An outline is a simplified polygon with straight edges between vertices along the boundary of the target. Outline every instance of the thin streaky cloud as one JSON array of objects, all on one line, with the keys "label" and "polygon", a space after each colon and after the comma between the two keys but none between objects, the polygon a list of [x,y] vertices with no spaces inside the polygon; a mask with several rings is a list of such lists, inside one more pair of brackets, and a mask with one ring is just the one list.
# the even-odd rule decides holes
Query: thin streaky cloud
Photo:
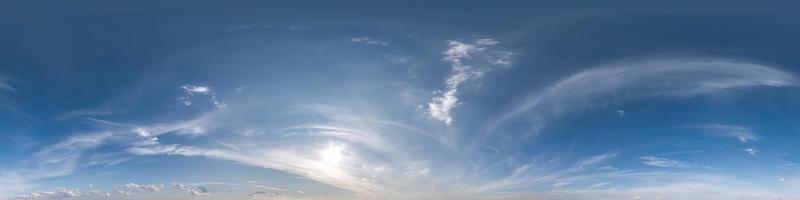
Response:
[{"label": "thin streaky cloud", "polygon": [[369,45],[385,46],[389,46],[389,44],[385,42],[373,38],[367,37],[355,37],[350,39],[351,42],[364,44]]},{"label": "thin streaky cloud", "polygon": [[[656,97],[678,99],[710,94],[714,92],[739,88],[756,87],[792,87],[797,86],[797,78],[793,75],[780,70],[759,64],[744,61],[721,59],[696,59],[662,58],[618,63],[594,68],[573,74],[529,96],[520,104],[488,124],[485,134],[489,135],[503,131],[497,129],[518,118],[528,119],[530,130],[528,135],[537,134],[541,129],[564,115],[599,107],[609,102],[622,102],[647,99]],[[487,136],[477,138],[482,141]]]},{"label": "thin streaky cloud", "polygon": [[758,141],[759,139],[758,135],[751,130],[751,128],[740,126],[729,125],[717,124],[707,124],[705,125],[701,125],[693,126],[705,131],[705,132],[709,134],[720,137],[724,137],[736,139],[743,143],[746,143],[752,141]]},{"label": "thin streaky cloud", "polygon": [[692,164],[688,164],[680,161],[652,156],[642,156],[644,157],[639,157],[643,164],[656,167],[675,168],[690,168],[694,166]]}]

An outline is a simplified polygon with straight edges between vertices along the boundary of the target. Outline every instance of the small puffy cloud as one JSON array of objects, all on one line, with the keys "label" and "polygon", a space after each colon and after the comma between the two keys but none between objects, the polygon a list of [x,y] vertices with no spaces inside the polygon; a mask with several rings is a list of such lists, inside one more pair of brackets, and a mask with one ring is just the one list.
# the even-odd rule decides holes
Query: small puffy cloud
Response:
[{"label": "small puffy cloud", "polygon": [[210,195],[208,189],[204,186],[196,186],[198,187],[177,183],[173,183],[172,188],[174,189],[172,190],[187,192],[193,196],[208,196]]},{"label": "small puffy cloud", "polygon": [[189,106],[193,104],[192,97],[199,95],[207,96],[210,100],[212,104],[219,108],[223,108],[227,105],[218,100],[216,94],[215,95],[210,86],[200,85],[192,85],[188,84],[180,87],[187,94],[178,98],[184,105]]},{"label": "small puffy cloud", "polygon": [[158,138],[153,134],[145,128],[143,128],[139,127],[139,128],[134,129],[134,133],[135,133],[139,136],[151,142],[157,142],[158,140]]},{"label": "small puffy cloud", "polygon": [[758,150],[754,148],[748,148],[744,149],[745,152],[753,156],[756,156],[758,154]]},{"label": "small puffy cloud", "polygon": [[421,170],[420,170],[419,174],[423,176],[428,175],[430,172],[430,168],[426,168]]},{"label": "small puffy cloud", "polygon": [[45,199],[80,199],[93,198],[104,197],[106,198],[111,196],[111,193],[101,191],[93,188],[86,192],[82,192],[81,190],[76,188],[71,188],[59,187],[52,191],[45,191],[33,192],[16,196],[12,199],[23,200],[32,200],[36,199],[40,200]]},{"label": "small puffy cloud", "polygon": [[161,187],[151,184],[145,184],[141,185],[133,183],[127,183],[125,187],[129,189],[136,190],[146,191],[153,192],[157,192],[161,190]]}]

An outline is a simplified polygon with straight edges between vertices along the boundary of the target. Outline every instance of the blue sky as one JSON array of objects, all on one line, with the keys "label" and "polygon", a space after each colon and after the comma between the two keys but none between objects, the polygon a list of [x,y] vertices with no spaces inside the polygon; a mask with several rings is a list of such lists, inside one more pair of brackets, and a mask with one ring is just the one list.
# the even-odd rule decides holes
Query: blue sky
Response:
[{"label": "blue sky", "polygon": [[180,1],[166,2],[100,1],[44,2],[0,1],[0,154],[0,199],[23,199],[793,199],[800,198],[800,148],[797,144],[800,104],[800,44],[796,2],[675,1],[671,2],[613,1],[582,2],[536,1],[483,2],[261,1]]}]

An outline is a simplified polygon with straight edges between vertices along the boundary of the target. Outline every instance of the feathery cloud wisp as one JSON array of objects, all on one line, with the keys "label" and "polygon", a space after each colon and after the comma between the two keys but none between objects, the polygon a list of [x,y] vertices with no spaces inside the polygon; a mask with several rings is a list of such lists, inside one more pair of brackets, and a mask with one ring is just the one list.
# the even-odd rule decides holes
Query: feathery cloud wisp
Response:
[{"label": "feathery cloud wisp", "polygon": [[[525,102],[514,108],[489,124],[485,134],[492,134],[498,132],[497,128],[520,116],[526,116],[525,119],[537,119],[528,121],[533,130],[525,131],[531,134],[537,134],[542,127],[564,115],[601,106],[608,102],[624,102],[656,97],[675,98],[685,98],[709,94],[718,91],[750,87],[784,87],[797,86],[798,82],[797,78],[791,74],[763,65],[736,60],[716,59],[680,59],[670,58],[618,63],[587,70],[569,76],[529,96]],[[478,140],[485,138],[480,136]]]},{"label": "feathery cloud wisp", "polygon": [[746,127],[729,125],[713,124],[707,124],[705,125],[696,126],[704,130],[708,133],[716,136],[723,137],[733,138],[738,140],[743,143],[746,143],[750,141],[756,141],[760,139],[750,128]]},{"label": "feathery cloud wisp", "polygon": [[643,164],[651,166],[659,167],[676,168],[688,168],[692,167],[692,165],[675,160],[657,157],[651,156],[642,156],[644,157],[639,157]]},{"label": "feathery cloud wisp", "polygon": [[367,37],[354,37],[356,38],[351,38],[350,41],[356,43],[360,43],[368,45],[369,45],[388,46],[389,44],[385,42],[373,38]]},{"label": "feathery cloud wisp", "polygon": [[486,38],[480,39],[472,43],[467,43],[456,41],[449,41],[450,48],[444,52],[445,55],[444,60],[451,63],[451,74],[445,81],[445,89],[436,92],[437,95],[427,105],[429,115],[435,119],[443,122],[448,125],[452,123],[453,119],[451,115],[451,110],[457,107],[460,103],[458,97],[459,89],[465,82],[482,77],[486,73],[501,67],[510,65],[512,53],[502,50],[490,49],[500,43],[493,39]]}]

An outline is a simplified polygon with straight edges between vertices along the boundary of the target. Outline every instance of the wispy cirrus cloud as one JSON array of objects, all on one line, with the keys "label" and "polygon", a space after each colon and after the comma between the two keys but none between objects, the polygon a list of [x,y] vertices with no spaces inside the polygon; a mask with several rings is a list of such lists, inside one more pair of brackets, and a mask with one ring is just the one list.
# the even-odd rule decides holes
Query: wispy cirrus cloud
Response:
[{"label": "wispy cirrus cloud", "polygon": [[[797,86],[798,80],[794,75],[771,67],[745,61],[724,59],[699,59],[660,58],[643,60],[622,62],[594,68],[573,74],[528,96],[525,101],[488,124],[485,134],[489,135],[501,132],[498,128],[518,118],[524,118],[529,125],[528,135],[535,134],[549,123],[553,122],[560,117],[572,113],[594,108],[600,107],[609,102],[622,102],[654,98],[686,98],[709,94],[715,92],[739,88],[756,87],[788,87]],[[740,134],[746,140],[754,138],[746,134]],[[481,136],[478,140],[485,138]]]},{"label": "wispy cirrus cloud", "polygon": [[451,110],[455,108],[460,104],[458,96],[459,89],[465,83],[471,80],[477,79],[483,76],[487,73],[501,67],[509,66],[511,63],[512,53],[508,51],[498,50],[495,46],[500,43],[494,39],[488,38],[483,38],[470,43],[469,42],[449,41],[449,48],[444,52],[445,56],[443,59],[451,64],[451,75],[445,80],[445,89],[436,91],[436,96],[427,104],[428,114],[435,119],[443,122],[448,125],[452,123]]},{"label": "wispy cirrus cloud", "polygon": [[1,79],[0,80],[0,90],[13,91],[11,92],[16,91],[16,89],[7,84]]},{"label": "wispy cirrus cloud", "polygon": [[[82,156],[91,149],[114,148],[135,157],[163,157],[188,156],[227,161],[238,164],[282,171],[353,193],[356,198],[369,199],[504,199],[506,194],[524,195],[532,193],[540,198],[554,193],[536,194],[537,189],[546,188],[571,194],[614,188],[630,193],[603,193],[610,195],[627,195],[646,190],[641,187],[624,184],[633,181],[675,183],[672,177],[691,179],[701,174],[661,173],[610,167],[608,162],[619,157],[617,153],[575,156],[574,162],[543,158],[514,160],[515,155],[494,151],[490,153],[461,151],[460,132],[450,133],[425,126],[429,119],[421,119],[426,123],[410,120],[394,121],[398,117],[370,112],[383,105],[374,106],[364,103],[333,106],[283,105],[265,112],[263,108],[276,106],[250,102],[245,105],[237,105],[223,111],[214,110],[187,120],[166,120],[159,123],[144,124],[93,120],[108,127],[94,136],[81,139],[81,136],[70,137],[61,145],[51,145],[54,150],[42,151],[50,159],[70,170],[47,177],[54,177],[71,173]],[[580,98],[608,97],[631,88],[635,91],[648,91],[656,87],[656,92],[625,100],[659,96],[691,96],[707,93],[691,91],[700,85],[711,91],[726,88],[757,86],[786,86],[791,78],[782,79],[782,74],[772,71],[760,72],[761,66],[749,66],[739,70],[759,72],[753,75],[744,72],[720,73],[686,67],[675,69],[649,69],[656,71],[641,72],[631,66],[586,72],[587,76],[575,75],[551,88],[555,92],[543,92],[543,100],[526,109],[546,112],[547,106],[564,106],[559,103],[584,103]],[[510,53],[503,51],[492,52],[499,42],[491,39],[481,39],[471,43],[451,42],[445,59],[453,65],[452,73],[440,95],[430,102],[428,112],[436,120],[451,124],[453,119],[450,111],[458,105],[458,89],[470,80],[475,80],[496,67],[510,64]],[[215,196],[216,187],[233,187],[237,184],[176,183],[169,186],[154,185],[159,191],[145,189],[147,184],[136,184],[116,192],[121,195],[133,195],[137,192],[177,192],[184,195]],[[251,196],[303,194],[310,190],[289,187],[285,190],[266,186],[241,185],[253,191]],[[645,165],[683,169],[694,164],[652,156],[639,157]],[[182,89],[186,96],[205,96],[215,94],[211,86],[185,85]],[[644,81],[668,75],[686,78],[687,86],[672,86]],[[711,80],[695,80],[683,74],[702,75],[714,75]],[[183,137],[200,137],[210,143],[188,142]],[[573,109],[588,109],[592,106],[577,104],[577,108],[565,108],[565,113]],[[223,134],[236,133],[243,129],[259,134]],[[613,77],[622,74],[621,83],[614,83]],[[753,77],[756,83],[738,83]],[[504,144],[479,141],[488,146]],[[438,119],[430,109],[439,111]],[[690,63],[702,66],[718,64]],[[45,161],[31,161],[40,166]],[[26,179],[23,183],[32,183],[34,179]],[[280,123],[272,123],[278,119],[286,119]]]},{"label": "wispy cirrus cloud", "polygon": [[[114,133],[101,132],[99,133],[88,134],[68,138],[60,142],[46,146],[28,158],[20,161],[19,165],[0,168],[0,183],[6,183],[12,186],[0,188],[0,197],[7,197],[19,192],[32,188],[35,184],[34,181],[42,179],[63,176],[73,173],[80,165],[79,160],[84,152],[87,150],[95,148],[114,138]],[[64,192],[72,191],[64,189]],[[62,195],[67,193],[58,193]]]},{"label": "wispy cirrus cloud", "polygon": [[751,129],[747,127],[730,125],[716,124],[708,124],[704,125],[700,125],[694,126],[703,130],[707,133],[715,136],[722,137],[733,138],[738,140],[743,143],[746,143],[751,141],[755,141],[759,140],[758,135],[754,133]]},{"label": "wispy cirrus cloud", "polygon": [[653,156],[642,156],[644,157],[639,157],[643,164],[651,166],[659,167],[674,168],[688,168],[693,167],[693,165],[679,161],[670,159],[657,157]]},{"label": "wispy cirrus cloud", "polygon": [[159,124],[139,125],[111,122],[100,120],[95,121],[105,126],[103,130],[71,136],[55,143],[44,146],[29,157],[20,161],[18,166],[0,166],[0,183],[7,183],[14,186],[0,188],[0,197],[7,197],[33,187],[36,181],[47,178],[59,177],[71,174],[82,166],[102,164],[107,165],[114,165],[132,159],[121,155],[115,156],[122,159],[110,159],[104,154],[93,154],[86,157],[88,151],[111,145],[136,146],[158,145],[157,136],[165,134],[192,135],[203,133],[203,125],[207,122],[209,115],[203,115],[198,118],[185,121],[179,121],[168,124]]},{"label": "wispy cirrus cloud", "polygon": [[259,188],[272,190],[277,191],[284,191],[284,190],[279,188],[270,186],[256,185],[250,185],[253,187]]},{"label": "wispy cirrus cloud", "polygon": [[243,25],[233,26],[225,29],[226,32],[231,32],[240,31],[253,30],[268,29],[272,27],[270,25],[262,24],[245,24],[247,25]]},{"label": "wispy cirrus cloud", "polygon": [[386,42],[382,41],[372,38],[368,37],[355,37],[350,39],[350,42],[359,43],[369,45],[386,46],[390,45]]}]

